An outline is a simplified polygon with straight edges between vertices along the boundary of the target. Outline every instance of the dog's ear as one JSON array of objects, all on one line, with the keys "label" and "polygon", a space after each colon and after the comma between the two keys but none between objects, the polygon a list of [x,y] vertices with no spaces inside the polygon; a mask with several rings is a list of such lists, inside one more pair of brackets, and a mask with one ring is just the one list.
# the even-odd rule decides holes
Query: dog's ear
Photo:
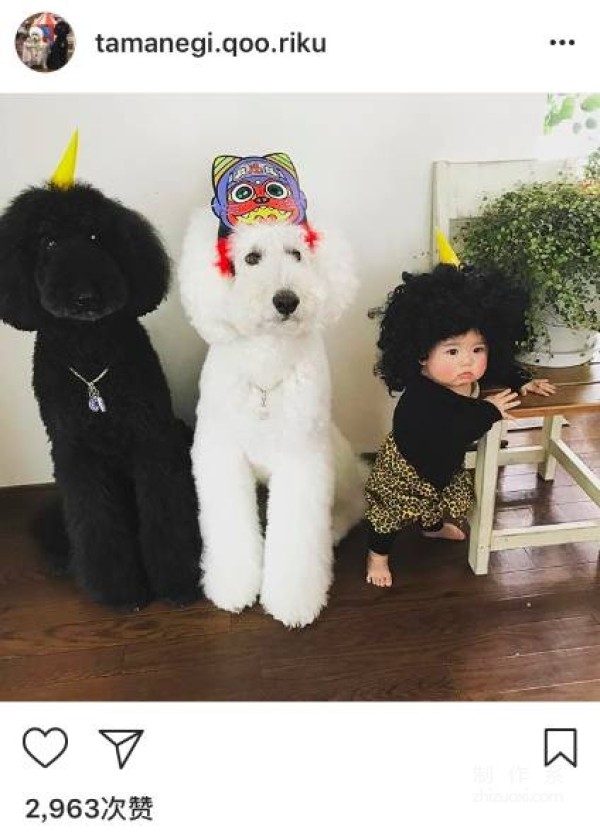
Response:
[{"label": "dog's ear", "polygon": [[170,275],[170,263],[169,258],[157,232],[147,219],[140,214],[119,204],[114,203],[118,208],[115,215],[119,250],[119,263],[129,281],[129,300],[127,309],[138,317],[154,310],[161,302],[168,291]]},{"label": "dog's ear", "polygon": [[352,302],[358,289],[358,278],[356,272],[353,253],[346,239],[340,234],[332,230],[320,230],[316,233],[317,241],[312,246],[308,238],[306,242],[313,251],[313,261],[316,268],[329,289],[325,306],[327,320],[331,322],[336,321]]},{"label": "dog's ear", "polygon": [[235,328],[228,322],[233,282],[231,275],[225,277],[222,270],[224,266],[220,253],[215,245],[216,239],[215,217],[209,208],[195,210],[191,218],[185,236],[178,271],[178,276],[183,306],[192,324],[205,341],[212,344],[228,341],[237,336]]},{"label": "dog's ear", "polygon": [[38,243],[37,234],[38,218],[46,199],[45,188],[31,188],[18,195],[0,217],[0,319],[20,330],[36,330],[40,325],[43,315],[34,279],[35,265],[38,253]]}]

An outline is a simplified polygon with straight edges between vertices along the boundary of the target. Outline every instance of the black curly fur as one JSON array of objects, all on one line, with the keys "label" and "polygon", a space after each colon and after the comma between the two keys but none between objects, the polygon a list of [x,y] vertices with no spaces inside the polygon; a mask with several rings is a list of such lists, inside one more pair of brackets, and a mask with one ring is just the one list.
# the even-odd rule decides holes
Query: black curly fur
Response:
[{"label": "black curly fur", "polygon": [[421,373],[421,363],[437,343],[452,336],[476,329],[483,335],[489,346],[488,377],[514,363],[514,355],[518,342],[524,338],[524,314],[527,304],[527,298],[522,289],[501,273],[440,264],[430,273],[418,274],[402,273],[403,282],[390,293],[385,306],[370,311],[370,317],[381,317],[380,334],[377,345],[381,353],[374,372],[383,379],[390,393],[401,391]]},{"label": "black curly fur", "polygon": [[[0,318],[18,329],[38,330],[34,350],[33,387],[50,441],[56,481],[60,489],[67,537],[56,519],[44,518],[38,526],[53,571],[70,570],[91,598],[117,607],[136,608],[157,597],[183,603],[197,597],[200,547],[196,500],[186,435],[173,414],[169,392],[157,355],[137,317],[156,308],[168,289],[169,259],[155,231],[145,218],[83,183],[66,190],[50,186],[27,189],[16,198],[0,218]],[[89,410],[87,387],[68,370],[71,366],[90,381],[108,366],[110,372],[97,384],[108,408],[105,414]]]}]

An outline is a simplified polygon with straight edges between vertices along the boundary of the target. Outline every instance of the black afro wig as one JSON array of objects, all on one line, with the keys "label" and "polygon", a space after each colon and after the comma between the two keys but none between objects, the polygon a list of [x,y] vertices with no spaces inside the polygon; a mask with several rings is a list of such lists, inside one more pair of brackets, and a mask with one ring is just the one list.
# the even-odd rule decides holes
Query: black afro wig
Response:
[{"label": "black afro wig", "polygon": [[489,349],[488,372],[513,364],[518,343],[524,339],[524,316],[527,305],[527,295],[515,282],[499,272],[468,267],[440,264],[430,273],[419,274],[403,273],[402,282],[390,293],[384,306],[370,311],[369,316],[381,318],[380,333],[377,345],[381,353],[374,372],[383,379],[390,393],[400,391],[421,374],[421,363],[437,343],[453,336],[475,329],[485,338]]}]

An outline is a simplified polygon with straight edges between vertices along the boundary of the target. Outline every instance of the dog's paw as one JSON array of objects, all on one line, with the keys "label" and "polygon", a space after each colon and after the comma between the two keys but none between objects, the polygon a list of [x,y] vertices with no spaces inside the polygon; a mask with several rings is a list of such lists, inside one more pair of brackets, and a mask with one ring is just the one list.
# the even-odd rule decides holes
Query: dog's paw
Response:
[{"label": "dog's paw", "polygon": [[275,619],[280,622],[286,627],[290,629],[301,629],[313,623],[319,616],[324,607],[324,605],[312,610],[274,610],[271,606],[266,606],[263,602],[263,609]]},{"label": "dog's paw", "polygon": [[234,613],[239,613],[245,608],[253,606],[260,592],[262,577],[261,569],[258,559],[251,558],[232,565],[228,560],[217,561],[213,560],[208,564],[204,564],[202,583],[204,596],[219,608]]},{"label": "dog's paw", "polygon": [[278,598],[276,594],[270,594],[263,592],[260,597],[260,601],[264,610],[287,627],[291,629],[306,627],[316,620],[327,603],[327,596],[326,592],[315,596],[310,599],[292,598],[286,599]]}]

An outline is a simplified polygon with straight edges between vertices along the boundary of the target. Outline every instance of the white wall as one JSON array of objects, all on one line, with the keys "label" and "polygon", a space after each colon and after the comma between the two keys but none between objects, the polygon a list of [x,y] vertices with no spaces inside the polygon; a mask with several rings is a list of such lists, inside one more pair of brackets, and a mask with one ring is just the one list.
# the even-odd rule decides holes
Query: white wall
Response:
[{"label": "white wall", "polygon": [[[530,158],[539,150],[545,104],[544,95],[128,95],[92,95],[5,95],[0,97],[0,209],[25,186],[42,182],[50,175],[75,125],[80,128],[79,176],[144,214],[158,227],[173,258],[177,260],[187,218],[193,206],[210,201],[210,162],[220,152],[243,154],[286,150],[295,161],[309,202],[309,217],[343,229],[354,244],[362,287],[353,308],[329,335],[336,418],[358,450],[374,449],[388,429],[392,402],[371,370],[375,359],[376,324],[367,318],[367,309],[381,302],[396,282],[402,270],[427,266],[431,201],[431,162],[439,158],[456,161]],[[46,482],[52,478],[47,441],[30,385],[33,337],[0,324],[0,485]],[[177,412],[191,421],[195,410],[197,379],[206,347],[185,320],[174,286],[169,299],[145,321],[169,379]]]}]

